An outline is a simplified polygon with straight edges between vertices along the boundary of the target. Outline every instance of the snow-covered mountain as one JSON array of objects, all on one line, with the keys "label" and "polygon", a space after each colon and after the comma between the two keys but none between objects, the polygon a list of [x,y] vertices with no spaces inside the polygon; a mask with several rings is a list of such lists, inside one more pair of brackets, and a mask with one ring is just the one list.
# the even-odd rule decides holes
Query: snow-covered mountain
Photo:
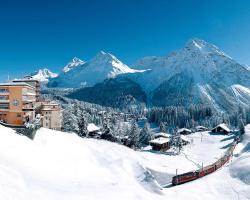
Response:
[{"label": "snow-covered mountain", "polygon": [[[199,39],[193,39],[188,41],[184,47],[164,57],[159,57],[153,56],[140,59],[132,68],[143,70],[150,69],[141,73],[123,74],[118,76],[119,80],[123,78],[127,80],[128,79],[140,85],[142,89],[147,95],[147,102],[153,105],[158,106],[180,105],[187,106],[191,104],[208,104],[218,110],[225,110],[236,109],[240,105],[245,106],[250,104],[250,71],[244,66],[240,64],[227,55],[216,46]],[[92,93],[92,97],[96,94]],[[83,100],[88,101],[88,99]]]},{"label": "snow-covered mountain", "polygon": [[49,69],[45,68],[44,69],[40,69],[36,72],[33,74],[31,74],[32,78],[41,82],[49,82],[47,81],[51,78],[54,78],[58,76],[58,74],[51,72]]},{"label": "snow-covered mountain", "polygon": [[71,62],[70,62],[63,68],[63,72],[67,73],[68,72],[76,67],[80,66],[86,63],[86,62],[76,57],[74,57]]},{"label": "snow-covered mountain", "polygon": [[124,64],[114,56],[111,54],[101,51],[91,60],[85,63],[81,64],[80,65],[77,61],[78,65],[72,68],[68,72],[67,70],[62,73],[56,78],[50,81],[49,84],[50,87],[75,88],[77,88],[85,86],[91,86],[95,85],[95,84],[103,81],[108,78],[113,78],[120,74],[129,73],[141,72],[141,70],[135,70],[130,68],[126,65]]}]

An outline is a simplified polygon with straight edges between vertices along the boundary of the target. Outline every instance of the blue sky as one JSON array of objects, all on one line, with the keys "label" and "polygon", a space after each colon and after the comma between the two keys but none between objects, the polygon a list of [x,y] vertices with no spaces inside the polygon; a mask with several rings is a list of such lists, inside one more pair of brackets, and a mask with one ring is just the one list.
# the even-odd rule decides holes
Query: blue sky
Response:
[{"label": "blue sky", "polygon": [[250,64],[250,0],[244,0],[165,0],[52,0],[21,0],[9,0],[1,3],[0,8],[0,80],[6,79],[8,73],[13,77],[22,75],[36,70],[41,67],[47,67],[54,71],[60,71],[65,64],[75,56],[85,60],[91,59],[100,49],[109,52],[115,55],[126,64],[132,64],[140,57],[151,55],[165,55],[174,50],[182,47],[188,39],[197,37],[215,44],[241,63]]}]

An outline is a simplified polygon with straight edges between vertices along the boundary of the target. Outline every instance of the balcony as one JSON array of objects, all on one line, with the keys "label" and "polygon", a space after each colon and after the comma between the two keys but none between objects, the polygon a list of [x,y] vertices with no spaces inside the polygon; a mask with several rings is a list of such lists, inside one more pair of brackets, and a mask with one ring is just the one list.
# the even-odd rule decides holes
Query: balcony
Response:
[{"label": "balcony", "polygon": [[10,102],[9,99],[1,99],[0,97],[0,103],[9,103]]}]

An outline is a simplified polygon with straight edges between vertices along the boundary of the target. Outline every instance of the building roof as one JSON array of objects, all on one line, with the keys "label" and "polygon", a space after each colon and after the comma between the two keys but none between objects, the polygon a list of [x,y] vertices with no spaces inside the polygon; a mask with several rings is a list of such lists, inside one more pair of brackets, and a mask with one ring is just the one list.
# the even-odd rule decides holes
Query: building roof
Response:
[{"label": "building roof", "polygon": [[213,130],[219,127],[223,129],[228,132],[230,132],[231,131],[225,123],[222,123],[218,125],[211,130]]},{"label": "building roof", "polygon": [[169,138],[171,135],[169,133],[159,132],[161,133],[157,133],[153,135],[154,138],[158,137],[162,137]]},{"label": "building roof", "polygon": [[167,143],[170,141],[170,138],[163,137],[159,137],[159,138],[154,139],[148,142],[151,144],[159,144],[159,145]]},{"label": "building roof", "polygon": [[24,82],[10,82],[8,83],[0,83],[0,86],[25,86],[32,87],[34,89],[36,88],[31,85]]},{"label": "building roof", "polygon": [[15,79],[11,81],[14,82],[35,82],[39,83],[39,81],[34,79],[30,79],[26,78],[28,79]]},{"label": "building roof", "polygon": [[179,128],[177,132],[179,133],[184,131],[189,132],[193,132],[189,129],[185,128],[181,128],[180,130]]},{"label": "building roof", "polygon": [[208,129],[206,127],[202,126],[197,126],[194,128],[199,129]]},{"label": "building roof", "polygon": [[91,124],[88,124],[87,128],[89,132],[98,131],[100,130],[100,127],[96,126],[94,123],[89,123]]}]

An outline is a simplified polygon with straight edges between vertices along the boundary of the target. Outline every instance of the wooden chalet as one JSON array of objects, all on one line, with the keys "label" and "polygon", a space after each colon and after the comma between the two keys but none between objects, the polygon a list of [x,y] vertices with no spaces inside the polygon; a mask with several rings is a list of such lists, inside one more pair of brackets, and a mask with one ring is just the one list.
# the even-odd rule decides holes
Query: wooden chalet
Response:
[{"label": "wooden chalet", "polygon": [[169,149],[170,149],[170,138],[163,137],[159,137],[150,141],[149,142],[149,143],[151,146],[153,150],[158,151],[165,151]]},{"label": "wooden chalet", "polygon": [[88,128],[88,133],[90,137],[99,138],[101,135],[102,134],[100,130],[100,127],[97,127],[94,123],[90,123],[89,125],[88,123],[87,130]]},{"label": "wooden chalet", "polygon": [[226,135],[230,133],[231,131],[225,123],[221,123],[223,124],[220,124],[215,127],[210,131],[213,133],[219,133],[226,134]]},{"label": "wooden chalet", "polygon": [[189,129],[186,128],[182,128],[177,131],[177,132],[182,135],[187,135],[192,133],[193,132]]}]

